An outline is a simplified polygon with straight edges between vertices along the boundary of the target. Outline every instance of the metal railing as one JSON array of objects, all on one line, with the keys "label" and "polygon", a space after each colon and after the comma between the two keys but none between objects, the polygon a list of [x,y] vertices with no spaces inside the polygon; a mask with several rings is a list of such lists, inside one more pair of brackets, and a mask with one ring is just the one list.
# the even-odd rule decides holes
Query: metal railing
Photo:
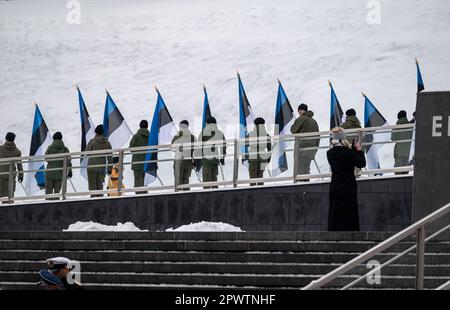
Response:
[{"label": "metal railing", "polygon": [[[372,258],[387,249],[408,237],[416,233],[416,244],[379,266],[371,270],[342,288],[344,290],[353,286],[369,276],[374,275],[384,267],[396,261],[410,252],[416,249],[416,258],[415,289],[424,289],[425,243],[446,231],[450,228],[450,225],[448,225],[426,238],[426,233],[425,226],[447,215],[450,211],[450,203],[449,203],[401,231],[382,242],[374,247],[354,258],[348,262],[316,280],[314,280],[308,285],[301,289],[304,290],[318,289],[328,284],[335,279],[358,266],[362,263]],[[440,289],[447,289],[450,285],[450,281],[437,288]]]},{"label": "metal railing", "polygon": [[[198,174],[197,177],[198,181],[190,184],[166,184],[158,177],[160,185],[151,184],[150,186],[123,188],[126,167],[136,164],[145,164],[156,163],[160,165],[171,164],[175,160],[171,154],[175,145],[163,145],[84,152],[77,152],[40,156],[0,159],[0,166],[8,166],[8,171],[0,172],[0,178],[8,175],[9,192],[8,197],[0,197],[0,202],[13,202],[54,198],[63,200],[94,195],[107,195],[121,196],[128,193],[144,191],[148,192],[174,190],[174,191],[214,186],[229,187],[248,186],[255,183],[289,183],[308,180],[324,180],[330,178],[329,168],[324,152],[330,148],[330,131],[321,131],[321,132],[276,136],[270,137],[270,141],[273,147],[282,142],[286,145],[285,154],[293,154],[287,158],[291,163],[289,170],[278,176],[271,175],[269,170],[269,177],[255,178],[242,177],[240,160],[244,159],[241,149],[247,144],[258,143],[265,143],[264,138],[233,139],[217,141],[216,146],[226,146],[228,150],[232,149],[232,153],[228,151],[224,158],[233,164],[228,171],[231,178],[226,178],[221,167],[222,180],[211,182],[203,182]],[[62,171],[62,187],[60,193],[42,195],[27,195],[14,197],[14,184],[19,171],[14,171],[14,166],[18,163],[26,164],[35,163],[47,163],[54,161],[63,161],[62,168],[25,169],[23,172],[28,178],[38,172]],[[88,166],[91,168],[116,166],[118,170],[118,187],[113,189],[77,191],[71,179],[67,177],[69,169],[78,170],[85,168],[79,164],[82,158],[105,158],[110,156],[118,157],[118,164],[112,163]],[[392,141],[388,139],[376,141],[367,137],[394,132],[413,132],[414,124],[376,127],[346,130],[349,141],[362,141],[363,148],[376,144],[410,143],[414,140],[410,139]],[[321,166],[314,160],[317,173],[305,174],[300,174],[298,165],[300,153],[309,150],[317,150],[322,156]],[[358,172],[358,176],[372,176],[387,173],[407,173],[414,170],[412,166],[405,166],[371,170],[365,169]],[[135,162],[126,159],[133,155],[149,153],[158,153],[158,159]],[[305,148],[291,147],[300,141],[320,140],[319,146]],[[194,151],[202,149],[207,142],[196,142],[190,144]],[[278,159],[272,154],[271,164]],[[168,176],[167,169],[163,170]],[[69,161],[73,163],[69,168]],[[161,173],[160,167],[157,173]]]}]

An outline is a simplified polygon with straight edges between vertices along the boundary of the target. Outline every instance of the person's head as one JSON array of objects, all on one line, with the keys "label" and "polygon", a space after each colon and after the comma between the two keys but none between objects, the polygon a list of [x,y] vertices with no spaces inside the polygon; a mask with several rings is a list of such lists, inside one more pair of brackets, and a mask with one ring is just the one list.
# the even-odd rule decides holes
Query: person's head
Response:
[{"label": "person's head", "polygon": [[217,122],[215,118],[211,116],[206,119],[206,124],[217,124]]},{"label": "person's head", "polygon": [[141,120],[139,126],[141,129],[147,129],[148,127],[148,121],[146,120]]},{"label": "person's head", "polygon": [[301,115],[308,111],[308,106],[306,104],[302,103],[298,106],[298,113]]},{"label": "person's head", "polygon": [[5,140],[9,142],[14,142],[16,137],[16,135],[14,133],[10,132],[8,132],[5,137]]},{"label": "person's head", "polygon": [[60,132],[56,132],[53,136],[53,140],[62,140],[63,136],[62,138],[62,133]]},{"label": "person's head", "polygon": [[104,133],[104,129],[103,125],[98,125],[95,129],[95,133],[98,135],[103,135]]},{"label": "person's head", "polygon": [[344,129],[340,127],[336,127],[332,129],[332,139],[336,141],[338,141],[343,145],[350,148],[351,146],[347,139],[347,137],[346,133]]},{"label": "person's head", "polygon": [[189,122],[186,120],[182,120],[179,124],[180,129],[188,129],[189,127]]},{"label": "person's head", "polygon": [[397,117],[398,119],[402,118],[406,118],[407,116],[407,115],[406,111],[402,110],[400,112],[399,110]]},{"label": "person's head", "polygon": [[261,125],[264,126],[265,122],[264,118],[261,117],[257,117],[254,121],[254,125],[257,126]]},{"label": "person's head", "polygon": [[47,259],[47,263],[49,268],[48,270],[50,271],[56,276],[61,279],[62,279],[66,278],[68,274],[72,269],[68,266],[70,262],[71,261],[67,258],[63,257],[54,257],[56,258]]},{"label": "person's head", "polygon": [[118,164],[119,162],[119,158],[120,157],[116,156],[114,157],[113,158],[113,164]]},{"label": "person's head", "polygon": [[356,111],[352,108],[350,109],[349,109],[345,112],[346,116],[356,116]]}]

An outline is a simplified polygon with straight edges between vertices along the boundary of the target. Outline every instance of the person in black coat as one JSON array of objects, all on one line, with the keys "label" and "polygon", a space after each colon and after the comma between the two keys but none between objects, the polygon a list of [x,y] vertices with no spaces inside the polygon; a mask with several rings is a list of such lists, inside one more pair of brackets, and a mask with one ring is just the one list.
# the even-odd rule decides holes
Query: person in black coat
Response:
[{"label": "person in black coat", "polygon": [[355,167],[362,168],[366,166],[365,156],[359,144],[355,145],[349,143],[346,139],[346,134],[343,128],[337,127],[332,130],[333,136],[332,145],[331,149],[327,151],[327,158],[330,165],[332,174],[329,192],[329,214],[328,227],[329,231],[359,231],[359,217],[357,195],[357,185],[355,175]]}]

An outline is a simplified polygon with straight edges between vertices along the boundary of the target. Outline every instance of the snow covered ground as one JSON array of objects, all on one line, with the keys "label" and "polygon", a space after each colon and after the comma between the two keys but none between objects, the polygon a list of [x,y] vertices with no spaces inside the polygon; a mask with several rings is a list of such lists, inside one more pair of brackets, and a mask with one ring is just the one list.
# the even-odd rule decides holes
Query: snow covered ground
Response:
[{"label": "snow covered ground", "polygon": [[[391,123],[395,123],[397,111],[404,108],[410,116],[415,107],[416,83],[414,57],[420,58],[426,90],[450,90],[449,70],[450,66],[450,6],[447,0],[381,0],[381,24],[368,24],[367,0],[318,0],[314,1],[224,0],[215,1],[199,0],[129,0],[81,0],[81,21],[79,25],[66,23],[68,0],[35,0],[0,1],[0,92],[1,138],[8,131],[17,132],[17,143],[25,155],[29,152],[34,109],[33,102],[37,101],[51,132],[62,131],[66,143],[72,151],[80,150],[80,129],[77,97],[74,84],[79,83],[92,118],[97,124],[102,121],[106,87],[111,94],[132,129],[136,130],[142,118],[151,119],[156,100],[153,85],[158,86],[175,121],[187,118],[193,125],[195,135],[199,133],[203,97],[202,82],[208,87],[212,111],[228,138],[237,137],[238,97],[236,70],[240,71],[253,111],[272,125],[274,119],[277,85],[276,79],[280,78],[294,108],[303,101],[314,111],[321,129],[328,129],[330,93],[327,81],[331,79],[344,110],[354,106],[361,121],[363,117],[363,99],[359,92],[363,90]],[[392,167],[392,145],[382,149],[382,167]],[[165,183],[171,183],[171,164],[161,165],[160,173]],[[319,152],[318,159],[321,169],[328,169],[324,152]],[[80,191],[87,186],[75,173],[74,181]],[[227,161],[225,173],[228,179],[231,175],[231,161]],[[124,181],[129,187],[132,177],[128,170]],[[247,176],[245,169],[240,169],[241,178]]]},{"label": "snow covered ground", "polygon": [[69,227],[62,231],[118,231],[122,232],[127,231],[148,231],[146,230],[142,230],[135,226],[134,223],[130,222],[126,222],[125,224],[119,223],[116,224],[118,225],[106,225],[90,221],[91,222],[77,222],[73,224],[69,225]]},{"label": "snow covered ground", "polygon": [[221,232],[225,231],[230,232],[242,232],[241,228],[234,226],[230,224],[219,222],[209,222],[201,221],[203,222],[193,223],[186,225],[181,226],[175,229],[171,228],[165,230],[168,232],[172,232],[176,231],[180,232],[180,231],[184,232],[193,231],[216,232]]}]

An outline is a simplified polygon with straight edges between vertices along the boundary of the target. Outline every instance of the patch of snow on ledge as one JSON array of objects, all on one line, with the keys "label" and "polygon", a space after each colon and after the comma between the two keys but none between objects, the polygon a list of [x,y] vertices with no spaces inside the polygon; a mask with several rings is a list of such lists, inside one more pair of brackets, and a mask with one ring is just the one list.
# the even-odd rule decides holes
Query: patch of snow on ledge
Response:
[{"label": "patch of snow on ledge", "polygon": [[196,223],[192,223],[188,225],[184,225],[179,227],[175,229],[172,228],[166,229],[166,232],[181,231],[185,232],[192,231],[216,232],[242,232],[241,228],[234,226],[230,224],[219,222],[207,222],[203,221]]},{"label": "patch of snow on ledge", "polygon": [[118,231],[122,232],[129,231],[145,231],[147,230],[142,230],[135,226],[134,223],[130,222],[126,222],[125,224],[120,223],[120,222],[115,225],[106,225],[90,221],[91,222],[80,222],[80,221],[73,224],[69,225],[69,227],[62,231]]}]

